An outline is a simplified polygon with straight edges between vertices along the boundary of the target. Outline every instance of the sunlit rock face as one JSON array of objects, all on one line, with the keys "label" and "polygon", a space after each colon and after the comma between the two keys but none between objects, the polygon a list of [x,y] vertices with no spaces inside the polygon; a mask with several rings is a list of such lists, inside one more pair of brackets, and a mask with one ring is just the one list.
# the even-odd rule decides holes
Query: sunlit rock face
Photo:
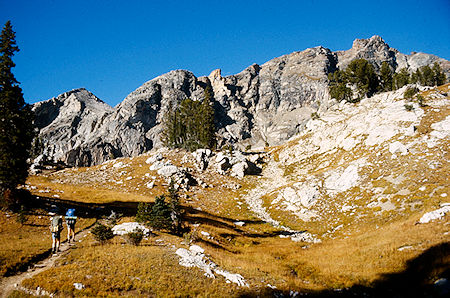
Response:
[{"label": "sunlit rock face", "polygon": [[336,103],[329,96],[327,75],[338,69],[344,69],[353,59],[364,58],[374,65],[377,71],[385,60],[395,69],[406,68],[411,71],[422,66],[438,62],[448,77],[450,72],[450,62],[433,55],[418,53],[405,55],[390,47],[378,35],[368,39],[357,39],[350,50],[335,52],[320,46],[278,57],[261,65],[253,64],[238,74],[224,77],[219,69],[212,71],[209,76],[197,77],[187,70],[175,70],[148,81],[131,93],[116,107],[110,107],[85,89],[76,89],[42,102],[36,103],[33,108],[36,113],[36,124],[40,130],[40,136],[43,142],[45,159],[73,166],[85,166],[99,164],[110,159],[123,156],[134,156],[154,148],[162,147],[161,132],[165,113],[184,99],[202,100],[207,86],[212,92],[218,142],[219,147],[231,143],[238,147],[262,148],[267,145],[279,145],[303,130],[307,122],[313,113],[321,114]]}]

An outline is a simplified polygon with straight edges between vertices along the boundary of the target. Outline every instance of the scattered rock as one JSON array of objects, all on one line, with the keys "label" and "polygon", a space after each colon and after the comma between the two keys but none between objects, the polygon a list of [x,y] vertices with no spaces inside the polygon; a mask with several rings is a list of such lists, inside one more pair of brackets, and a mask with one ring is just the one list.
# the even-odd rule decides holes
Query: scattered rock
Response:
[{"label": "scattered rock", "polygon": [[213,262],[206,257],[204,253],[204,249],[197,245],[191,245],[189,250],[182,248],[177,249],[176,253],[180,258],[179,264],[186,267],[197,267],[204,271],[206,276],[210,278],[215,278],[214,273],[225,277],[226,281],[235,283],[239,286],[243,286],[248,287],[248,285],[244,278],[239,274],[234,274],[226,271],[220,268]]},{"label": "scattered rock", "polygon": [[435,210],[424,214],[420,219],[419,222],[422,223],[429,223],[429,222],[434,220],[443,218],[444,217],[446,213],[450,212],[450,203],[446,203],[442,204],[440,209]]},{"label": "scattered rock", "polygon": [[212,151],[209,149],[197,149],[193,154],[193,155],[196,160],[196,165],[199,170],[202,171],[206,170],[206,167],[207,169],[209,163],[209,159],[212,155]]},{"label": "scattered rock", "polygon": [[151,182],[147,182],[146,185],[147,188],[152,189],[154,187],[155,181],[149,181]]},{"label": "scattered rock", "polygon": [[398,141],[395,142],[390,144],[389,145],[389,152],[392,154],[400,153],[402,155],[407,155],[408,153],[408,149],[403,144]]},{"label": "scattered rock", "polygon": [[81,290],[85,288],[85,286],[81,283],[73,283],[73,287],[74,286],[76,290]]},{"label": "scattered rock", "polygon": [[139,230],[143,231],[144,236],[148,236],[150,234],[150,230],[144,226],[136,222],[126,222],[128,223],[124,223],[117,225],[115,225],[112,229],[114,235],[124,235],[136,231],[134,230]]},{"label": "scattered rock", "polygon": [[158,170],[157,172],[158,174],[167,178],[173,175],[178,172],[178,167],[177,167],[174,165],[168,164],[170,165],[165,165]]},{"label": "scattered rock", "polygon": [[163,160],[163,155],[159,152],[150,157],[145,161],[147,165],[148,164],[154,164],[155,162]]}]

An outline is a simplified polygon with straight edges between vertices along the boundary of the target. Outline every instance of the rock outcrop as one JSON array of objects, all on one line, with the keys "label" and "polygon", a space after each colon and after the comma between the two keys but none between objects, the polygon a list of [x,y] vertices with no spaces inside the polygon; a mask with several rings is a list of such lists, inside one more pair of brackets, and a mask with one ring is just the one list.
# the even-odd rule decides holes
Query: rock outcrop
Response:
[{"label": "rock outcrop", "polygon": [[[357,39],[350,50],[335,52],[322,47],[311,48],[273,59],[262,65],[253,64],[238,74],[222,77],[220,69],[215,70],[208,76],[198,78],[188,71],[182,70],[175,70],[147,82],[127,96],[124,101],[114,108],[108,106],[85,89],[76,89],[46,101],[35,104],[36,120],[44,146],[45,159],[73,166],[84,166],[98,164],[110,159],[125,156],[133,156],[162,146],[161,135],[163,118],[170,106],[174,106],[186,98],[202,100],[205,88],[210,87],[213,92],[217,134],[219,147],[231,143],[242,148],[249,146],[254,148],[280,144],[301,131],[314,112],[321,113],[336,103],[329,98],[327,75],[339,68],[344,68],[355,58],[366,58],[378,69],[383,61],[387,61],[397,70],[403,67],[413,70],[421,66],[436,62],[440,63],[448,77],[450,72],[450,62],[432,55],[420,53],[405,55],[390,47],[378,35],[368,39]],[[228,164],[224,162],[222,166],[227,169]]]}]

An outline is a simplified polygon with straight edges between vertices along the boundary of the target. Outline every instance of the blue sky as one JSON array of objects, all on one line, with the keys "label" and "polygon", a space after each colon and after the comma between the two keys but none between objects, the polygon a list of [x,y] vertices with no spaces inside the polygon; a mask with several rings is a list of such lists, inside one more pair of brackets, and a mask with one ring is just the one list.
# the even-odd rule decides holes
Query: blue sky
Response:
[{"label": "blue sky", "polygon": [[21,51],[13,58],[17,65],[13,70],[23,90],[26,101],[30,103],[51,98],[71,89],[84,87],[112,106],[118,104],[128,94],[148,80],[174,69],[186,69],[192,71],[196,76],[207,75],[216,68],[221,68],[223,75],[236,74],[253,63],[261,64],[278,56],[320,45],[335,51],[350,49],[354,38],[368,38],[376,34],[381,36],[391,46],[406,54],[412,51],[420,51],[450,59],[450,0],[400,1],[312,1],[233,1],[171,1],[103,0],[0,0],[0,22],[2,27],[7,20],[11,20],[17,35],[16,39]]}]

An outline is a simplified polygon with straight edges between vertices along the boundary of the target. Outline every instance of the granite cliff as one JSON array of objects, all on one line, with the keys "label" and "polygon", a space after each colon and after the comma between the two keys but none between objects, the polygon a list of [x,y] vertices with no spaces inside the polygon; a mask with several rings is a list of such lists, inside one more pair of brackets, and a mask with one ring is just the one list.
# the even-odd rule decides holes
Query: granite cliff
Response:
[{"label": "granite cliff", "polygon": [[369,39],[357,39],[350,50],[333,52],[325,47],[310,48],[300,52],[296,52],[273,59],[261,65],[253,64],[238,74],[224,77],[219,69],[213,71],[209,76],[197,77],[187,70],[175,70],[160,76],[145,83],[126,97],[119,105],[113,108],[104,103],[87,90],[81,89],[72,90],[49,100],[35,104],[36,120],[44,146],[43,156],[49,160],[73,166],[83,166],[99,164],[107,160],[123,156],[134,156],[162,145],[160,138],[162,120],[167,109],[186,98],[201,100],[206,87],[210,87],[213,92],[218,142],[219,147],[230,142],[241,147],[251,146],[254,148],[268,145],[279,145],[303,130],[312,113],[322,113],[336,102],[329,97],[327,74],[338,69],[344,69],[353,59],[365,58],[378,69],[383,61],[387,61],[396,70],[406,68],[411,71],[438,61],[448,78],[450,74],[450,62],[433,55],[421,53],[403,54],[387,45],[380,36],[374,36]]}]

